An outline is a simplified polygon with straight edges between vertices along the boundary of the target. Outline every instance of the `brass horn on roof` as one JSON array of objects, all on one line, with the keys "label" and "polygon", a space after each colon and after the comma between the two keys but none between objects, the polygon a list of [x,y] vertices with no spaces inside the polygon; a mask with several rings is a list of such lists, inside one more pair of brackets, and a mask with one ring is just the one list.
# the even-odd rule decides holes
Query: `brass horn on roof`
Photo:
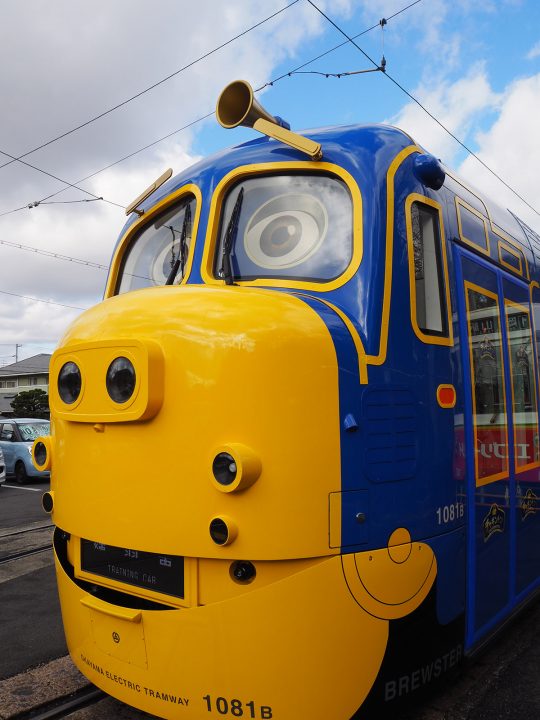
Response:
[{"label": "brass horn on roof", "polygon": [[272,115],[255,99],[252,87],[246,80],[236,80],[225,87],[217,101],[216,110],[216,116],[219,123],[224,127],[228,129],[240,126],[251,127],[264,134],[288,145],[306,154],[313,160],[320,160],[322,156],[322,150],[320,144],[291,131],[287,123],[280,118]]}]

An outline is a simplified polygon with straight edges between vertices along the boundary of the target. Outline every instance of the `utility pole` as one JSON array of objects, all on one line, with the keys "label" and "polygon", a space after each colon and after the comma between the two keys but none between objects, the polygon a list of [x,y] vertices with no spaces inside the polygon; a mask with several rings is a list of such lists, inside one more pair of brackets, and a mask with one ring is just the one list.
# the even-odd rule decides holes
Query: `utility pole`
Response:
[{"label": "utility pole", "polygon": [[22,347],[22,344],[16,344],[15,346],[16,350],[15,357],[15,361],[17,364],[18,360],[18,349]]}]

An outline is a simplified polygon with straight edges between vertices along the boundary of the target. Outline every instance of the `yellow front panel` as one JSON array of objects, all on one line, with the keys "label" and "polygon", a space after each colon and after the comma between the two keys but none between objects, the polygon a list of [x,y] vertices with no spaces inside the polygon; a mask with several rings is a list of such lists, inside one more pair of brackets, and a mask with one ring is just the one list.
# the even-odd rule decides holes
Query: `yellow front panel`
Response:
[{"label": "yellow front panel", "polygon": [[[51,361],[51,376],[56,378],[64,364],[72,361],[80,368],[82,379],[82,390],[78,400],[71,404],[64,403],[60,397],[56,383],[52,383],[50,388],[51,402],[55,416],[75,422],[125,422],[129,420],[147,419],[155,414],[161,405],[163,393],[163,356],[158,345],[150,341],[123,340],[96,341],[72,345],[67,348],[60,348],[54,354]],[[137,370],[136,384],[132,397],[124,403],[115,403],[107,393],[105,380],[109,366],[119,356],[125,357],[133,363]]]},{"label": "yellow front panel", "polygon": [[[84,314],[68,332],[56,357],[78,352],[85,369],[83,396],[75,411],[77,422],[68,420],[69,413],[53,393],[51,400],[55,429],[52,487],[57,490],[53,519],[57,525],[76,536],[130,549],[197,557],[264,559],[317,557],[338,551],[329,549],[328,494],[340,490],[338,371],[333,341],[322,319],[301,300],[283,293],[254,289],[185,286],[153,288],[112,298]],[[105,356],[122,354],[136,336],[143,347],[158,345],[163,358],[163,400],[153,418],[142,422],[119,413],[114,423],[106,420],[111,408],[104,389]],[[250,487],[227,493],[216,488],[211,463],[222,447],[236,444],[248,447],[260,460],[262,472]],[[220,548],[209,538],[209,522],[220,515],[231,519],[238,529],[236,541]],[[93,395],[87,401],[85,393],[90,387]],[[140,364],[133,354],[137,372]],[[140,378],[145,378],[144,362]]]},{"label": "yellow front panel", "polygon": [[144,635],[144,627],[142,622],[135,623],[106,615],[96,610],[88,609],[87,614],[90,623],[92,638],[99,651],[115,659],[143,669],[147,669],[146,649]]},{"label": "yellow front panel", "polygon": [[[124,701],[161,717],[199,720],[218,715],[216,704],[221,697],[231,706],[233,700],[239,700],[248,718],[253,706],[256,718],[269,717],[281,720],[350,718],[369,692],[383,659],[388,637],[388,622],[374,617],[363,610],[351,595],[343,577],[340,558],[335,557],[242,597],[187,610],[142,612],[149,671],[114,656],[95,641],[96,629],[91,627],[89,618],[80,615],[80,600],[84,593],[69,581],[61,568],[57,567],[62,608],[69,650],[75,662],[92,682]],[[110,618],[103,620],[102,634],[117,632],[121,639],[126,620]],[[98,622],[100,614],[96,612],[94,622]]]}]

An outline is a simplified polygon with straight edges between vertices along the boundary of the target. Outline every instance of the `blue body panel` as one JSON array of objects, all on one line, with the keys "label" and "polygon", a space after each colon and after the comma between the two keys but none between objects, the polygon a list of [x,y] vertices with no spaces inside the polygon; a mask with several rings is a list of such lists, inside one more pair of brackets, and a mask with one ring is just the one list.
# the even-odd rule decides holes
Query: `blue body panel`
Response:
[{"label": "blue body panel", "polygon": [[[472,647],[538,585],[540,572],[540,513],[537,504],[523,521],[515,476],[497,481],[476,492],[467,317],[463,281],[469,279],[496,294],[507,296],[539,279],[540,238],[528,233],[512,214],[491,204],[449,175],[440,191],[423,186],[414,171],[414,158],[423,153],[405,133],[385,125],[318,129],[306,135],[322,144],[324,161],[340,166],[350,173],[360,188],[363,207],[363,254],[359,269],[348,282],[331,291],[293,292],[321,316],[334,342],[339,371],[342,502],[342,553],[351,553],[386,547],[391,532],[405,526],[414,540],[428,542],[436,553],[438,569],[436,607],[438,622],[446,626],[467,611],[467,646]],[[454,342],[452,346],[425,343],[415,334],[411,318],[405,201],[413,192],[436,202],[442,207]],[[245,165],[304,160],[300,153],[264,137],[210,157],[171,179],[139,207],[146,210],[190,182],[200,187],[202,207],[189,283],[203,283],[201,268],[212,194],[220,181],[234,169]],[[381,363],[367,362],[368,383],[361,383],[357,348],[345,323],[327,302],[344,313],[358,334],[368,359],[378,356],[385,331],[383,310],[386,281],[390,295],[387,352]],[[481,534],[487,506],[499,500],[508,491],[508,533],[501,532],[487,542]],[[456,196],[483,218],[487,241],[476,249],[463,239],[473,233],[474,218],[464,210],[460,233]],[[436,398],[439,385],[452,385],[456,391],[455,408],[441,407]],[[539,467],[530,470],[526,486],[539,488]],[[511,237],[518,251],[506,248],[502,237]],[[122,232],[122,236],[139,217],[131,215]],[[389,241],[393,249],[390,267],[385,257]],[[511,378],[506,364],[506,390],[510,394]],[[392,188],[387,187],[390,169],[395,173]],[[447,508],[456,508],[447,521],[443,520]],[[517,255],[520,259],[514,272],[510,264]],[[513,426],[510,416],[507,431],[512,438]],[[509,464],[515,462],[511,442]],[[503,339],[506,348],[506,327],[502,327]]]}]

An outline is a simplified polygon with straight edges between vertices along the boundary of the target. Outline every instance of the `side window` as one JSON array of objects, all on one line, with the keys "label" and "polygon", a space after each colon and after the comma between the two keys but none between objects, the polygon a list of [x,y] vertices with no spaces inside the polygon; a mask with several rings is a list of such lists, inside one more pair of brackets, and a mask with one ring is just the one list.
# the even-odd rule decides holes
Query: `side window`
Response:
[{"label": "side window", "polygon": [[473,419],[475,442],[475,461],[476,485],[481,486],[506,477],[508,473],[508,444],[503,361],[502,356],[502,338],[499,317],[499,304],[497,296],[489,291],[465,282],[473,395]]},{"label": "side window", "polygon": [[11,440],[13,436],[13,425],[11,424],[5,423],[2,428],[1,432],[0,433],[0,440]]},{"label": "side window", "polygon": [[472,246],[485,254],[489,255],[489,239],[486,219],[477,211],[471,207],[467,206],[456,196],[456,205],[458,225],[460,239],[465,243]]},{"label": "side window", "polygon": [[518,250],[513,248],[507,244],[503,243],[503,241],[499,241],[499,259],[502,265],[523,276],[523,273],[522,253]]},{"label": "side window", "polygon": [[116,292],[118,294],[157,285],[178,284],[184,276],[187,266],[193,233],[193,226],[196,209],[196,198],[189,192],[175,204],[146,224],[131,240],[123,255]]},{"label": "side window", "polygon": [[535,334],[533,346],[535,348],[537,364],[537,368],[540,368],[540,286],[539,288],[535,282],[532,292],[533,321]]},{"label": "side window", "polygon": [[275,279],[324,283],[337,279],[344,273],[352,261],[354,248],[353,200],[347,184],[337,176],[306,174],[263,175],[244,179],[230,190],[224,200],[218,245],[213,268],[214,277],[225,278],[228,263],[232,280],[254,281]]},{"label": "side window", "polygon": [[514,419],[515,467],[517,472],[536,466],[539,460],[538,431],[538,421],[536,395],[536,382],[534,370],[534,353],[531,331],[530,314],[528,308],[507,300],[505,302],[513,401]]},{"label": "side window", "polygon": [[424,342],[445,345],[453,345],[448,277],[441,208],[439,204],[432,200],[419,195],[414,194],[407,197],[406,212],[409,264],[411,313],[411,321],[416,335]]}]

